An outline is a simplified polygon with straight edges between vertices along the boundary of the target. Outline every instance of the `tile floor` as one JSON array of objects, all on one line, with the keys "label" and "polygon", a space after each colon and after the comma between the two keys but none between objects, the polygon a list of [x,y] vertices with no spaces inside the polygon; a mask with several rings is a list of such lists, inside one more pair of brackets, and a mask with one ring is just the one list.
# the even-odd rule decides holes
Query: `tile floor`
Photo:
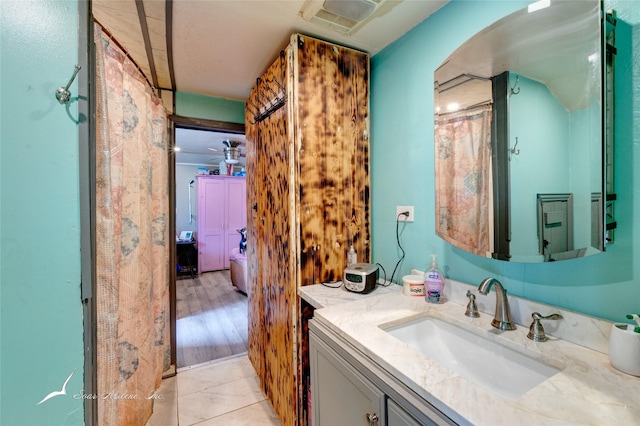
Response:
[{"label": "tile floor", "polygon": [[212,426],[219,425],[232,426],[251,425],[278,426],[282,424],[276,415],[269,402],[260,390],[258,378],[245,353],[244,354],[201,365],[179,369],[176,376],[164,380],[160,388],[156,393],[163,398],[155,401],[154,412],[146,426]]}]

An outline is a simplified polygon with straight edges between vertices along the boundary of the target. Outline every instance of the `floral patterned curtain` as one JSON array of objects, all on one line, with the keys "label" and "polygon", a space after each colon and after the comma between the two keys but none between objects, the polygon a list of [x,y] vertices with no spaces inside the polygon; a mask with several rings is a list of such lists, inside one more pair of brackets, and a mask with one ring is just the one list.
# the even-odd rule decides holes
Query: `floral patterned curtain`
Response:
[{"label": "floral patterned curtain", "polygon": [[469,252],[484,256],[493,251],[493,224],[491,145],[491,105],[478,109],[457,113],[440,115],[435,124],[436,158],[435,162],[436,178],[436,233],[446,241]]},{"label": "floral patterned curtain", "polygon": [[160,384],[163,372],[169,365],[169,225],[169,201],[167,116],[161,101],[155,97],[144,78],[117,45],[104,35],[100,26],[95,24],[96,63],[96,200],[97,342],[98,417],[100,425],[144,425],[151,414],[154,399],[149,399]]}]

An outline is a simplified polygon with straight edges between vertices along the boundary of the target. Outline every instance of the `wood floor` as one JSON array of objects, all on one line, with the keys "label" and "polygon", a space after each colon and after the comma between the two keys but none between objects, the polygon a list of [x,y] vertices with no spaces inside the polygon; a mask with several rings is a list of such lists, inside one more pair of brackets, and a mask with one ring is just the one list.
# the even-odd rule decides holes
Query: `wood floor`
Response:
[{"label": "wood floor", "polygon": [[178,368],[200,364],[214,360],[239,354],[247,351],[248,330],[247,311],[247,296],[236,290],[231,284],[229,270],[203,273],[193,279],[189,276],[178,277],[176,284],[176,301],[177,321],[176,330],[177,342],[176,347]]}]

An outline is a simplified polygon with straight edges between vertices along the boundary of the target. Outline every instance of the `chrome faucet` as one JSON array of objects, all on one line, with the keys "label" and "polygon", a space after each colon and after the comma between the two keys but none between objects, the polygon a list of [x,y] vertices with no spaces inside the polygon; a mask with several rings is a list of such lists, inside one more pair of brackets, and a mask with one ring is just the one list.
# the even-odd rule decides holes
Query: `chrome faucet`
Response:
[{"label": "chrome faucet", "polygon": [[487,296],[493,284],[495,288],[496,298],[496,306],[494,318],[491,323],[492,326],[501,330],[515,330],[516,326],[512,319],[506,291],[498,280],[494,278],[486,278],[479,284],[478,291],[482,294]]}]

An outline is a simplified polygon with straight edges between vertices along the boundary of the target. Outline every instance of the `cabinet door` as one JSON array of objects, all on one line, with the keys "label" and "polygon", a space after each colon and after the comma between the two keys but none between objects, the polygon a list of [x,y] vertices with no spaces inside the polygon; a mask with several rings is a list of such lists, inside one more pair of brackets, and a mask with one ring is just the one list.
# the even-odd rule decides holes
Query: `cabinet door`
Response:
[{"label": "cabinet door", "polygon": [[310,351],[312,394],[312,413],[314,426],[383,426],[385,417],[384,408],[385,396],[382,391],[340,357],[330,348],[318,339],[312,332],[310,338]]},{"label": "cabinet door", "polygon": [[225,236],[224,263],[225,269],[230,267],[229,256],[232,249],[239,247],[241,236],[238,230],[245,227],[247,222],[246,201],[246,182],[244,178],[239,177],[226,179],[225,214]]},{"label": "cabinet door", "polygon": [[200,178],[198,182],[198,208],[197,225],[198,233],[197,237],[198,255],[198,271],[203,272],[223,269],[224,265],[224,243],[225,239],[224,228],[225,221],[224,204],[225,187],[224,180],[213,178]]},{"label": "cabinet door", "polygon": [[416,420],[408,413],[401,407],[392,400],[388,398],[387,403],[387,426],[421,426],[421,424]]}]

